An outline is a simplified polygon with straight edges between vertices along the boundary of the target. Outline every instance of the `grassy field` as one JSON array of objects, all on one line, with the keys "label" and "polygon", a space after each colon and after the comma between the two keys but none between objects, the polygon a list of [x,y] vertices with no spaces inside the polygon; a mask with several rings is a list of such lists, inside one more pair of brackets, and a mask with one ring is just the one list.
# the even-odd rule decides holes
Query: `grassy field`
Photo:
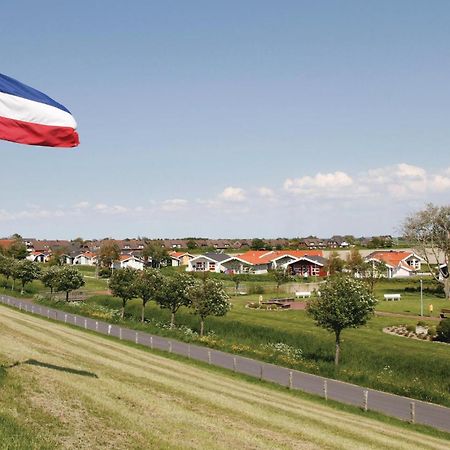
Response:
[{"label": "grassy field", "polygon": [[41,449],[45,448],[88,449],[205,448],[366,449],[447,449],[449,444],[448,435],[436,432],[434,436],[420,432],[425,428],[402,425],[392,419],[374,420],[375,415],[350,412],[301,395],[256,382],[251,383],[240,377],[193,363],[171,359],[112,340],[24,314],[2,306],[0,310],[0,360],[3,374],[0,399],[0,439],[2,449]]},{"label": "grassy field", "polygon": [[[376,317],[366,326],[356,330],[346,330],[343,334],[341,366],[337,369],[333,365],[334,337],[316,326],[304,311],[280,311],[272,312],[246,309],[245,304],[249,301],[257,301],[259,295],[232,297],[233,309],[225,318],[207,318],[206,328],[215,333],[200,340],[190,330],[198,330],[198,319],[188,310],[180,310],[177,316],[177,323],[185,327],[174,331],[166,329],[169,316],[168,310],[162,310],[150,301],[146,309],[146,317],[150,322],[143,325],[139,324],[140,310],[140,300],[133,300],[128,305],[125,326],[163,335],[169,335],[181,340],[198,342],[204,345],[244,355],[289,367],[423,400],[450,406],[450,346],[413,340],[385,334],[381,330],[387,326],[405,324],[416,325],[418,318],[412,315],[420,310],[420,292],[408,292],[418,287],[418,280],[383,280],[376,285],[376,296],[383,299],[383,293],[402,293],[402,300],[395,302],[379,301],[378,310],[403,314],[407,317]],[[107,295],[94,295],[83,305],[67,305],[60,303],[52,306],[109,321],[118,321],[119,300]],[[449,302],[432,293],[433,284],[425,282],[424,303],[433,302],[436,316],[439,308]],[[283,343],[303,353],[302,359],[293,359],[288,355],[267,349],[277,343]],[[88,289],[92,294],[100,290],[95,286]],[[264,294],[264,298],[270,298],[274,293]],[[32,288],[39,290],[36,282]],[[91,279],[102,284],[103,280]]]}]

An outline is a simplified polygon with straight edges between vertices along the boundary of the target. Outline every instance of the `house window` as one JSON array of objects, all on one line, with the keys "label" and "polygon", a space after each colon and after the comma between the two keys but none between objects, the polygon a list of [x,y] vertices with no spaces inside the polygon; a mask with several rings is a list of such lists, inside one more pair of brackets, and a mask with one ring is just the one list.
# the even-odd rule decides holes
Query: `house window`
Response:
[{"label": "house window", "polygon": [[211,271],[215,271],[216,267],[215,263],[210,263],[209,266],[209,270]]},{"label": "house window", "polygon": [[314,276],[319,276],[320,272],[320,268],[317,266],[312,266],[311,269],[311,275]]}]

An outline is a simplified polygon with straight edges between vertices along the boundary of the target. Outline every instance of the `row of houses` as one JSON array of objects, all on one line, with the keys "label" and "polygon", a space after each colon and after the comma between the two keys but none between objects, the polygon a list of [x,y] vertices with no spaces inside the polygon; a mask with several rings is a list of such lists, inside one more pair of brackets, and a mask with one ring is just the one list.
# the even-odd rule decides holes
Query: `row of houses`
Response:
[{"label": "row of houses", "polygon": [[[177,259],[172,261],[174,265],[187,265],[186,272],[219,272],[233,274],[264,274],[272,270],[281,269],[285,270],[291,274],[306,277],[324,277],[328,275],[327,266],[328,262],[321,250],[282,250],[280,251],[250,251],[237,255],[230,255],[222,253],[207,253],[203,255],[194,256],[187,253],[176,253]],[[424,261],[421,257],[411,251],[375,251],[364,258],[366,262],[381,262],[385,264],[386,273],[381,275],[390,278],[398,278],[412,276],[419,272]]]}]

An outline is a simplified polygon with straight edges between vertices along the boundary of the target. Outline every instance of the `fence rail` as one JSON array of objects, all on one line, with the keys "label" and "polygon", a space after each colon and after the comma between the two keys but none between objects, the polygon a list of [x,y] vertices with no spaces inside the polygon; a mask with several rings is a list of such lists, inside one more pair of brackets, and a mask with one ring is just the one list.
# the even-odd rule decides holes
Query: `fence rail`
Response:
[{"label": "fence rail", "polygon": [[428,425],[444,431],[450,432],[450,408],[438,405],[362,387],[348,383],[326,378],[228,353],[143,332],[130,329],[44,306],[34,304],[30,301],[7,296],[0,296],[0,302],[23,311],[73,325],[102,334],[111,336],[155,349],[165,351],[227,369],[281,385],[333,400],[359,407],[366,411],[370,410],[380,412],[413,423]]}]

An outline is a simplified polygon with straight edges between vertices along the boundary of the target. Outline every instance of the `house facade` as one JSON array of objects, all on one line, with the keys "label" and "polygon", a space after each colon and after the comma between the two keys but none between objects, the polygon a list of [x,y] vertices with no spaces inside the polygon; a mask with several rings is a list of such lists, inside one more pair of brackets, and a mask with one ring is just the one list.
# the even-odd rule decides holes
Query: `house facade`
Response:
[{"label": "house facade", "polygon": [[388,250],[390,251],[376,251],[371,253],[364,258],[367,263],[371,261],[384,263],[386,267],[386,274],[379,274],[391,278],[402,278],[412,276],[421,270],[421,267],[424,260],[413,252]]},{"label": "house facade", "polygon": [[320,256],[303,256],[287,264],[287,272],[294,276],[311,277],[326,277],[328,274],[326,268],[327,260]]}]

